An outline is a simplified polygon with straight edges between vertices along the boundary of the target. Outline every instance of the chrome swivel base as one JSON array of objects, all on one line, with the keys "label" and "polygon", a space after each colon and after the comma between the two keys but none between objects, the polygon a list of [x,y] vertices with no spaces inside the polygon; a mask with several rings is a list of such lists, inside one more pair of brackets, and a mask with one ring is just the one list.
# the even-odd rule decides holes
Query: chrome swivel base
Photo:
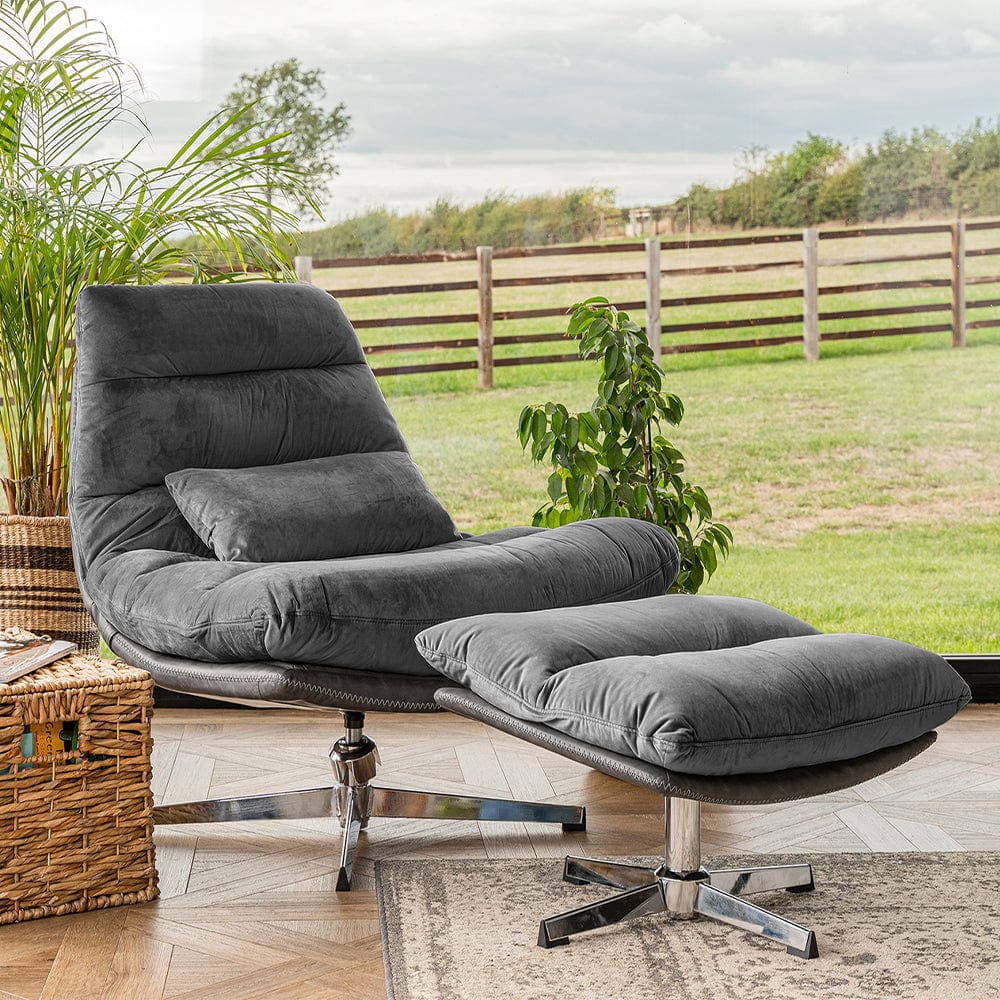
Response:
[{"label": "chrome swivel base", "polygon": [[582,807],[449,795],[383,787],[372,785],[380,760],[376,744],[363,733],[364,713],[344,712],[346,735],[336,742],[329,754],[337,781],[334,785],[313,789],[189,802],[156,807],[153,811],[154,824],[204,823],[264,819],[293,819],[338,817],[342,828],[341,853],[337,891],[350,891],[355,853],[360,833],[372,817],[423,818],[487,821],[510,821],[561,824],[564,831],[586,830],[586,810]]},{"label": "chrome swivel base", "polygon": [[594,883],[624,890],[618,894],[540,921],[538,944],[544,948],[570,943],[569,936],[649,914],[665,913],[680,919],[706,916],[784,944],[790,954],[807,959],[819,957],[815,934],[810,930],[741,898],[747,894],[782,889],[791,892],[805,892],[814,889],[811,865],[806,864],[708,871],[700,863],[700,802],[684,799],[666,798],[666,862],[657,869],[567,856],[562,879],[573,884]]}]

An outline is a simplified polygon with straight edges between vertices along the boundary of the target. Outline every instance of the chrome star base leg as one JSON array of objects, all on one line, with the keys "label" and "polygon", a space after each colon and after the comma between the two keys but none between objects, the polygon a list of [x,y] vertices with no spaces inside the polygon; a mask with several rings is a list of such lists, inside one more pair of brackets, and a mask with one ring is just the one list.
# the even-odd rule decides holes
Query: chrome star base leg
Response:
[{"label": "chrome star base leg", "polygon": [[335,743],[329,755],[337,783],[327,787],[252,796],[205,800],[154,807],[153,824],[177,824],[271,819],[338,818],[342,829],[341,852],[337,891],[349,891],[358,839],[371,817],[451,819],[461,820],[560,823],[564,831],[585,831],[587,810],[581,807],[451,795],[380,787],[372,784],[380,760],[376,744],[363,733],[364,713],[344,712],[345,735]]},{"label": "chrome star base leg", "polygon": [[692,800],[667,798],[665,808],[666,845],[664,865],[654,868],[570,856],[565,859],[563,880],[572,884],[597,884],[625,890],[593,904],[583,906],[540,921],[538,945],[545,948],[568,944],[572,935],[646,915],[662,913],[684,920],[702,915],[784,944],[788,953],[807,960],[819,956],[814,932],[742,898],[749,894],[783,889],[789,892],[811,891],[814,887],[812,868],[807,864],[745,868],[710,871],[701,866],[700,803]]}]

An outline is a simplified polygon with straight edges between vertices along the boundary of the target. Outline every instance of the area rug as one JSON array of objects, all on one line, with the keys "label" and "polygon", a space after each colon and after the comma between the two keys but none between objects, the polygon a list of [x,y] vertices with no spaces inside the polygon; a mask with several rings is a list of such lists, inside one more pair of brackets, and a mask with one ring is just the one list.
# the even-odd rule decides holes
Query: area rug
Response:
[{"label": "area rug", "polygon": [[571,886],[561,881],[562,860],[446,861],[382,861],[375,868],[389,1000],[636,1000],[641,997],[668,1000],[771,1000],[795,998],[830,1000],[993,1000],[1000,998],[1000,855],[980,853],[858,854],[709,859],[708,867],[811,862],[817,890],[802,894],[776,892],[754,895],[754,901],[816,931],[821,957],[807,962],[787,954],[784,947],[716,922],[651,916],[581,935],[566,946],[546,950],[536,947],[539,920],[614,892],[598,886]]}]

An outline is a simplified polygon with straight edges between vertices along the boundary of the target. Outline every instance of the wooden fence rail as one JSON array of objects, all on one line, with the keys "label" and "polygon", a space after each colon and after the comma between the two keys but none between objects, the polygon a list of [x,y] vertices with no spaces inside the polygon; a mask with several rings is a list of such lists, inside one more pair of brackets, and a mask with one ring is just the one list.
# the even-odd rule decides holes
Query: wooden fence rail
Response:
[{"label": "wooden fence rail", "polygon": [[[819,360],[821,342],[950,332],[952,347],[965,346],[967,330],[1000,326],[1000,318],[992,316],[967,322],[967,311],[1000,308],[1000,298],[966,299],[970,285],[1000,285],[1000,276],[966,275],[966,260],[1000,254],[1000,247],[966,248],[966,232],[1000,229],[1000,221],[963,222],[856,229],[808,229],[794,233],[707,238],[664,242],[657,237],[640,242],[563,247],[495,248],[482,246],[473,251],[326,260],[299,256],[294,261],[299,280],[312,282],[314,270],[476,261],[477,278],[466,280],[394,283],[330,290],[337,298],[376,297],[476,291],[477,311],[359,318],[353,322],[359,330],[460,324],[469,327],[469,336],[365,345],[366,354],[377,355],[474,349],[475,359],[377,367],[377,376],[476,369],[480,387],[493,387],[495,367],[578,361],[577,353],[495,357],[496,346],[563,341],[562,331],[516,334],[496,333],[497,324],[566,315],[564,306],[506,309],[494,308],[493,289],[587,283],[601,288],[614,282],[645,282],[645,299],[616,303],[623,309],[643,311],[650,341],[656,355],[766,347],[801,342],[806,359]],[[495,277],[495,260],[639,253],[644,255],[643,269],[594,272]],[[792,269],[801,271],[800,287],[663,297],[663,282],[702,276],[735,275]],[[820,258],[820,242],[949,233],[951,246],[945,251]],[[824,286],[819,283],[823,268],[900,264],[949,260],[950,276],[867,281]],[[775,245],[801,244],[800,255],[785,259],[664,268],[662,255],[672,252]],[[913,289],[948,288],[949,301],[923,304],[821,309],[825,297]],[[801,310],[764,316],[671,321],[671,310],[719,304],[773,302],[800,299]],[[801,323],[801,333],[689,343],[664,343],[663,335],[789,326]],[[856,319],[948,313],[947,321],[850,329],[825,329],[823,325]]]}]

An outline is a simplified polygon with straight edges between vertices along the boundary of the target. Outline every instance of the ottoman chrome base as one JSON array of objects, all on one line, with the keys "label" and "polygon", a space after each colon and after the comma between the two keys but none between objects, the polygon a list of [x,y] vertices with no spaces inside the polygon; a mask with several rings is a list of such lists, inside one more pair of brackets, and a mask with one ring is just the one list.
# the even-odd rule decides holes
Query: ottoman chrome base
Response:
[{"label": "ottoman chrome base", "polygon": [[701,864],[700,829],[700,801],[669,797],[665,798],[665,862],[654,868],[570,856],[565,859],[563,880],[575,884],[592,883],[625,890],[603,900],[540,921],[538,945],[545,948],[568,943],[571,935],[654,913],[666,913],[677,918],[709,917],[784,944],[790,954],[807,959],[819,957],[814,932],[740,897],[748,894],[782,889],[797,893],[814,889],[811,865],[803,864],[708,871]]}]

